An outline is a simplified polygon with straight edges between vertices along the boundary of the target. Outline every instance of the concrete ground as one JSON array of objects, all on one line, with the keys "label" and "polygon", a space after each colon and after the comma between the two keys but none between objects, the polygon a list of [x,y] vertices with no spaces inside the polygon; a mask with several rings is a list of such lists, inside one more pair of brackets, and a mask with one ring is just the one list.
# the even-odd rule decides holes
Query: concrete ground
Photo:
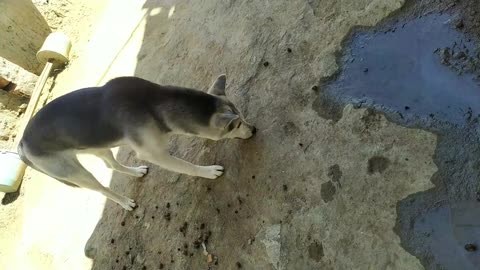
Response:
[{"label": "concrete ground", "polygon": [[[17,199],[0,207],[0,241],[9,247],[0,251],[0,268],[5,269],[390,269],[443,269],[424,264],[422,256],[405,249],[398,230],[399,203],[408,197],[435,189],[431,179],[438,170],[434,162],[438,137],[431,132],[394,123],[374,110],[351,105],[341,106],[341,117],[331,120],[319,113],[318,98],[325,80],[340,71],[338,57],[353,26],[373,26],[405,5],[403,0],[290,1],[214,1],[152,0],[140,1],[118,0],[108,5],[86,48],[55,81],[52,98],[83,86],[91,86],[121,75],[134,75],[160,83],[205,89],[218,74],[227,73],[227,95],[260,131],[252,140],[214,142],[197,139],[172,138],[171,150],[175,155],[202,165],[220,164],[226,167],[225,175],[216,180],[198,179],[165,171],[151,164],[149,174],[141,180],[112,173],[94,158],[84,158],[85,165],[107,186],[137,200],[139,207],[132,212],[127,212],[117,205],[92,192],[67,187],[29,169]],[[118,150],[118,159],[127,164],[141,164],[129,147]],[[205,244],[211,259],[202,252],[201,241]]]}]

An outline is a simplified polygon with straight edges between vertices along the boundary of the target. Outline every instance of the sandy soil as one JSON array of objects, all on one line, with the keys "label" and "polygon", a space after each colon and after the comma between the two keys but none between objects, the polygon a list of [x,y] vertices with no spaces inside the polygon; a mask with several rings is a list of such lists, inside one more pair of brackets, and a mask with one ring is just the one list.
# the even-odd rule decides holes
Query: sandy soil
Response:
[{"label": "sandy soil", "polygon": [[[106,1],[89,0],[85,1],[53,0],[48,1],[40,0],[33,1],[54,31],[61,31],[67,34],[72,42],[71,60],[70,65],[74,65],[78,58],[86,48],[94,30],[94,26],[102,16]],[[0,242],[3,246],[0,250],[0,269],[29,269],[12,267],[11,263],[15,261],[18,246],[21,240],[22,231],[25,219],[24,211],[24,188],[19,193],[2,195],[3,199],[0,208]],[[0,93],[0,149],[11,149],[16,133],[16,128],[21,118],[24,107],[28,102],[28,98],[6,93]],[[29,84],[33,88],[37,77],[10,63],[1,60],[2,74],[6,74],[17,82],[22,80],[22,85]],[[30,253],[32,260],[36,262],[31,269],[54,269],[50,263],[52,258],[48,256],[40,256],[34,253]],[[50,95],[50,91],[54,88],[54,80],[52,76],[45,87],[41,102],[44,103]],[[26,179],[32,177],[27,173]]]}]

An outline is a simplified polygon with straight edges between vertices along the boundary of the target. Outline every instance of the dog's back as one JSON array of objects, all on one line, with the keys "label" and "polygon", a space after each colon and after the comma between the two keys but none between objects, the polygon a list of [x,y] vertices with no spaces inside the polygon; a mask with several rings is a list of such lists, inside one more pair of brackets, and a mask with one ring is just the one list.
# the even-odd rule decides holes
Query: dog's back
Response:
[{"label": "dog's back", "polygon": [[166,133],[179,130],[188,133],[195,133],[195,125],[207,125],[216,108],[216,101],[215,97],[199,91],[184,88],[158,85],[136,77],[122,77],[112,80],[102,87],[85,88],[72,92],[52,101],[36,114],[26,127],[21,143],[28,148],[29,152],[38,155],[61,151],[67,149],[79,149],[115,147],[127,134],[135,138],[140,127],[148,123],[153,123],[162,131]]}]

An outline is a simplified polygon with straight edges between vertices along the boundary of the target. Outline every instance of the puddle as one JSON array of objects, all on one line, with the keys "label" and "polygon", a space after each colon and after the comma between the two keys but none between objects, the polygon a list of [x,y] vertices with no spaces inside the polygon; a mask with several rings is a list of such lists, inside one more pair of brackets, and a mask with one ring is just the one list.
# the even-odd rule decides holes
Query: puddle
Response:
[{"label": "puddle", "polygon": [[[392,121],[405,126],[421,128],[436,132],[439,136],[435,159],[438,169],[432,180],[436,187],[427,191],[414,194],[398,202],[396,231],[405,250],[419,258],[426,269],[477,269],[480,264],[480,210],[480,204],[476,199],[480,176],[480,140],[478,135],[480,131],[480,57],[473,42],[457,30],[451,15],[433,13],[421,17],[392,19],[375,28],[354,33],[347,44],[340,62],[342,69],[333,79],[324,84],[313,107],[321,117],[339,119],[344,104],[351,103],[359,107],[372,108],[384,113]],[[464,248],[469,243],[474,243],[479,250],[472,252]],[[473,202],[468,207],[460,206],[459,202]],[[443,206],[439,207],[437,202],[442,202]]]},{"label": "puddle", "polygon": [[428,246],[430,250],[431,261],[431,265],[442,265],[446,269],[455,269],[474,270],[480,263],[480,258],[474,252],[470,252],[465,249],[466,245],[470,244],[478,247],[479,243],[480,231],[476,228],[471,226],[471,219],[465,223],[459,223],[456,218],[458,215],[456,210],[468,210],[463,207],[454,207],[445,206],[432,209],[422,218],[417,221],[414,226],[414,233],[425,236],[422,244]]},{"label": "puddle", "polygon": [[342,60],[343,69],[335,81],[325,87],[325,95],[345,102],[376,107],[383,111],[395,111],[402,120],[411,121],[433,118],[442,121],[459,124],[463,124],[480,114],[480,85],[474,73],[478,59],[475,54],[473,42],[469,41],[453,27],[449,16],[443,15],[429,15],[406,22],[400,22],[383,31],[364,31],[354,34]]}]

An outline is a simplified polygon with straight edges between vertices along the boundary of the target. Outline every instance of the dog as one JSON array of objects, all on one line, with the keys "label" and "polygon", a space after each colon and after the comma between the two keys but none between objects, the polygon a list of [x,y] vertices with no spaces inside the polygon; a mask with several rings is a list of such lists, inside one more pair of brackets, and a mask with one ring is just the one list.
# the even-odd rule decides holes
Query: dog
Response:
[{"label": "dog", "polygon": [[225,95],[226,75],[220,75],[211,86],[207,93],[198,90],[173,86],[164,86],[136,77],[121,77],[110,80],[104,86],[80,89],[55,99],[37,112],[27,125],[18,147],[18,153],[25,164],[66,184],[99,192],[131,212],[136,206],[135,201],[117,193],[99,183],[93,175],[82,166],[77,158],[77,154],[85,153],[95,155],[102,159],[109,168],[119,172],[137,177],[141,177],[148,173],[148,166],[130,167],[120,164],[113,155],[111,148],[124,145],[130,146],[136,153],[138,158],[152,163],[171,171],[204,178],[215,179],[223,174],[224,168],[218,165],[200,166],[172,156],[168,153],[168,138],[172,135],[187,135],[216,140],[231,138],[248,139],[256,133],[256,128],[245,120],[243,116]]}]

